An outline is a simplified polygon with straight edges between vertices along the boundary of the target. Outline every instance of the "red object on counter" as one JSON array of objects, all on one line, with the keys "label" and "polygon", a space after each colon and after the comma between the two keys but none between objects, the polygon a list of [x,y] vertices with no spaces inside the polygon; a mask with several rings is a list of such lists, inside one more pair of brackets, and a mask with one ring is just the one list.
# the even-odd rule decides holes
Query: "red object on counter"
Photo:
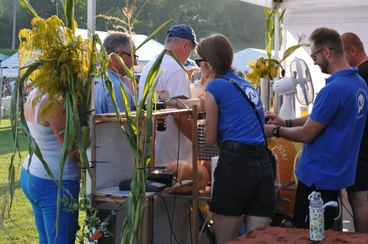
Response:
[{"label": "red object on counter", "polygon": [[[246,244],[285,243],[309,244],[313,242],[309,238],[309,229],[292,228],[270,227],[257,229],[237,238],[237,239],[229,242],[226,244]],[[325,239],[317,243],[324,244],[350,243],[353,244],[368,244],[368,234],[359,233],[351,232],[341,232],[326,230],[325,233]]]}]

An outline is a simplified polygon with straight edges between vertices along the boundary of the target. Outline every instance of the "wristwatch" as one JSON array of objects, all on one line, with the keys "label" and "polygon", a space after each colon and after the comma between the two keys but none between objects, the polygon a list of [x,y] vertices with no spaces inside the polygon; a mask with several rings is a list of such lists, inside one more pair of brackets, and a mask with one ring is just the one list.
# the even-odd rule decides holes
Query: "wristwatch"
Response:
[{"label": "wristwatch", "polygon": [[272,130],[272,136],[279,137],[279,134],[280,126],[275,126]]}]

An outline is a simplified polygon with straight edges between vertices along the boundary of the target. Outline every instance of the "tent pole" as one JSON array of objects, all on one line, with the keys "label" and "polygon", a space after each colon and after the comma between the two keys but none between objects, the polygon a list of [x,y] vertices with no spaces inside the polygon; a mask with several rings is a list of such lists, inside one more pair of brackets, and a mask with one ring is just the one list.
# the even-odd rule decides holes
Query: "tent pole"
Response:
[{"label": "tent pole", "polygon": [[13,0],[13,17],[12,34],[12,50],[15,50],[16,34],[16,13],[17,1],[15,0]]},{"label": "tent pole", "polygon": [[[95,162],[96,158],[95,157],[95,140],[94,135],[95,133],[94,114],[95,116],[94,109],[95,108],[94,101],[94,85],[91,86],[92,91],[91,92],[90,111],[93,111],[89,117],[89,121],[88,121],[90,128],[90,140],[91,142],[89,147],[87,150],[87,154],[89,162]],[[95,18],[96,14],[96,0],[88,0],[87,5],[87,22],[88,38],[93,38],[91,37],[95,34],[96,20]],[[90,175],[86,173],[86,193],[89,194],[93,193],[95,190],[95,185],[94,185]],[[94,78],[92,78],[92,84],[94,84]]]},{"label": "tent pole", "polygon": [[[0,123],[1,125],[2,111],[2,99],[3,91],[2,93],[3,89],[3,67],[0,67]],[[5,110],[4,112],[4,117],[5,115]]]},{"label": "tent pole", "polygon": [[[275,26],[274,31],[274,58],[275,60],[279,60],[279,52],[280,40],[279,36],[280,32],[280,21],[279,16],[280,4],[276,3],[274,3],[275,11],[274,22]],[[282,100],[282,96],[281,96],[274,94],[274,96],[273,97],[271,93],[270,95],[269,98],[273,98],[273,105],[274,111],[277,115],[278,114],[281,106]],[[274,89],[270,88],[270,93],[274,92],[273,91],[273,90]]]},{"label": "tent pole", "polygon": [[274,59],[278,60],[279,58],[279,35],[280,25],[278,11],[279,13],[279,7],[278,5],[276,10],[275,8],[276,13],[275,11],[274,21],[275,25],[274,34]]}]

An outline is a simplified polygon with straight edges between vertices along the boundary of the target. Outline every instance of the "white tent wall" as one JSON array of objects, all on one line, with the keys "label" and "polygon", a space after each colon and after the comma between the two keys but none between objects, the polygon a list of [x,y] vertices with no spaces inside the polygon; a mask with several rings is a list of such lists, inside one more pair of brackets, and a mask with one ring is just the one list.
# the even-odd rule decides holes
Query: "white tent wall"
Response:
[{"label": "white tent wall", "polygon": [[[286,1],[284,6],[286,9],[284,20],[284,33],[282,47],[283,50],[297,43],[298,35],[306,35],[302,42],[309,43],[308,39],[313,30],[319,27],[326,27],[335,29],[341,34],[345,32],[354,32],[360,37],[367,48],[368,48],[368,32],[366,31],[368,28],[368,1],[336,1],[329,7],[325,2],[312,0],[308,1],[308,5],[294,3],[302,1]],[[309,56],[309,48],[305,48],[297,51],[287,61],[286,66],[288,75],[288,65],[291,61],[293,57],[303,58],[307,63],[311,71],[315,87],[315,91],[318,92],[324,85],[324,76],[320,71],[319,67],[313,64],[313,62]]]},{"label": "white tent wall", "polygon": [[[368,51],[368,0],[323,0],[283,0],[280,7],[286,9],[283,24],[283,35],[281,47],[281,53],[289,47],[296,44],[299,36],[304,35],[302,43],[309,43],[309,37],[313,30],[319,27],[326,27],[335,29],[341,34],[345,32],[355,32],[361,39]],[[321,73],[319,67],[315,65],[309,55],[309,47],[299,49],[290,56],[283,65],[286,70],[286,75],[290,75],[289,68],[290,62],[296,57],[304,59],[310,69],[316,94],[325,84],[324,78],[327,76]],[[273,0],[239,0],[241,1],[259,5],[265,7],[269,7]],[[297,105],[297,115],[301,114]]]},{"label": "white tent wall", "polygon": [[4,77],[9,78],[13,78],[15,79],[18,75],[18,70],[19,64],[18,57],[18,53],[16,53],[11,56],[5,60],[1,62],[0,69],[0,119],[6,115],[9,115],[10,107],[9,102],[7,102],[11,99],[7,98],[3,98],[3,81]]}]

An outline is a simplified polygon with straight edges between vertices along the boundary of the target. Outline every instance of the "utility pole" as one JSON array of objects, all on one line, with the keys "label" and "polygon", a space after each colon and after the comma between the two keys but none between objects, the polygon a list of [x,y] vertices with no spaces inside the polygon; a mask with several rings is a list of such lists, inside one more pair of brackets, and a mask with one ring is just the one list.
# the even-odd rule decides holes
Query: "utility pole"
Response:
[{"label": "utility pole", "polygon": [[16,4],[17,0],[13,0],[13,21],[12,36],[12,47],[13,51],[15,49],[15,45],[16,31]]}]

